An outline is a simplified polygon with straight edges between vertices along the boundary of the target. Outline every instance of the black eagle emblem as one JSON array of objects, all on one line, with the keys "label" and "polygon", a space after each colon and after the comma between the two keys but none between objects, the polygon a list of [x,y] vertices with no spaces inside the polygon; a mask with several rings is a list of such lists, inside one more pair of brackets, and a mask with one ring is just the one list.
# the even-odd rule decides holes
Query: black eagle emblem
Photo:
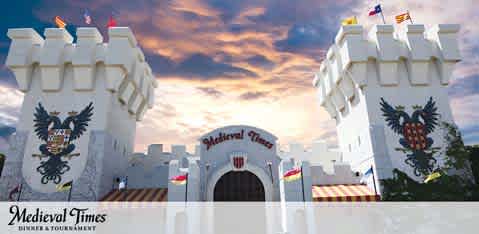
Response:
[{"label": "black eagle emblem", "polygon": [[438,123],[438,115],[436,105],[431,96],[424,107],[417,105],[411,106],[414,110],[411,116],[405,112],[405,107],[401,106],[391,107],[382,97],[380,103],[382,111],[388,126],[396,133],[403,136],[399,141],[400,145],[405,148],[396,148],[396,150],[407,153],[407,158],[404,162],[414,168],[414,173],[417,177],[421,175],[427,176],[432,172],[437,161],[434,159],[433,155],[438,148],[432,148],[434,141],[427,135],[434,131]]},{"label": "black eagle emblem", "polygon": [[[52,112],[48,113],[40,102],[35,110],[34,117],[34,125],[36,136],[46,143],[39,146],[39,150],[41,154],[33,154],[32,157],[39,157],[41,161],[44,157],[49,159],[42,161],[36,169],[42,176],[41,181],[42,184],[46,184],[50,181],[56,184],[60,183],[62,179],[61,175],[70,170],[70,166],[68,164],[68,160],[75,156],[79,156],[79,153],[72,153],[75,149],[73,141],[79,138],[84,133],[93,114],[93,104],[91,101],[87,107],[86,107],[79,113],[72,111],[68,113],[68,117],[61,121],[59,117],[58,118],[59,112]],[[62,160],[62,158],[66,158],[67,160]]]}]

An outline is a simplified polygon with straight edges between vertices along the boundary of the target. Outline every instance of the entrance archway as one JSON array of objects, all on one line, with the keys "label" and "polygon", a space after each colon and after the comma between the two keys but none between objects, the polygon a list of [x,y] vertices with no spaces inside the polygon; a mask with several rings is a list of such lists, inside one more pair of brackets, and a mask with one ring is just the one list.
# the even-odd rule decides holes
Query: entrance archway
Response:
[{"label": "entrance archway", "polygon": [[265,201],[265,190],[263,185],[260,179],[254,174],[248,171],[230,171],[222,176],[218,181],[215,186],[214,191],[214,201]]},{"label": "entrance archway", "polygon": [[[244,167],[244,170],[253,174],[259,179],[264,189],[265,201],[273,201],[273,186],[271,178],[263,169],[251,163],[247,163]],[[211,176],[208,179],[206,185],[206,201],[214,201],[214,192],[217,182],[226,174],[230,172],[235,170],[233,167],[232,163],[228,163],[219,168],[213,172]]]}]

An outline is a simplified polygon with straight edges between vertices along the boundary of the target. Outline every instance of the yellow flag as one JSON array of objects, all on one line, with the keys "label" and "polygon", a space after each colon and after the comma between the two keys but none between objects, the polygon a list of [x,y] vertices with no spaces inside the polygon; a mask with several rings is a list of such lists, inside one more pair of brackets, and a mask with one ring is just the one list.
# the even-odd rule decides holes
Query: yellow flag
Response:
[{"label": "yellow flag", "polygon": [[61,184],[56,186],[57,191],[65,191],[71,189],[72,185],[72,181],[70,181],[64,184]]},{"label": "yellow flag", "polygon": [[424,180],[424,183],[427,183],[431,181],[436,179],[441,176],[440,172],[435,172],[431,174]]},{"label": "yellow flag", "polygon": [[347,18],[343,20],[342,21],[342,25],[354,25],[358,24],[357,20],[355,16]]}]

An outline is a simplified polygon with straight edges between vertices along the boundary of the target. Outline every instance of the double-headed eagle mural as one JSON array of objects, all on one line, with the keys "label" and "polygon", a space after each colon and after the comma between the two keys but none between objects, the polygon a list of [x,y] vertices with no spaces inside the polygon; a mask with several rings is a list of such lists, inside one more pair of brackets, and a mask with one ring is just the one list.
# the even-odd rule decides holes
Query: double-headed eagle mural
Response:
[{"label": "double-headed eagle mural", "polygon": [[414,168],[414,173],[417,177],[421,175],[426,176],[432,172],[437,161],[433,156],[437,149],[437,148],[432,147],[434,140],[427,135],[434,131],[438,123],[438,117],[437,108],[431,96],[424,107],[417,105],[412,106],[414,112],[410,115],[405,112],[405,106],[396,106],[395,108],[390,105],[382,98],[380,103],[382,111],[388,126],[397,134],[404,136],[399,139],[399,144],[405,148],[395,148],[399,151],[405,152],[407,156],[405,163]]},{"label": "double-headed eagle mural", "polygon": [[74,156],[79,156],[79,153],[72,153],[75,149],[73,141],[77,139],[85,132],[92,115],[93,115],[93,104],[90,102],[88,106],[86,107],[79,113],[72,111],[68,113],[68,117],[62,122],[58,116],[60,112],[52,112],[48,113],[40,102],[35,110],[36,110],[34,121],[35,132],[38,138],[46,143],[39,146],[40,154],[34,154],[33,157],[39,157],[41,161],[44,157],[49,158],[45,161],[42,161],[36,170],[42,175],[41,182],[42,184],[46,184],[50,181],[56,184],[60,183],[62,179],[61,175],[70,170],[70,167],[67,161],[62,160],[62,157],[69,160]]}]

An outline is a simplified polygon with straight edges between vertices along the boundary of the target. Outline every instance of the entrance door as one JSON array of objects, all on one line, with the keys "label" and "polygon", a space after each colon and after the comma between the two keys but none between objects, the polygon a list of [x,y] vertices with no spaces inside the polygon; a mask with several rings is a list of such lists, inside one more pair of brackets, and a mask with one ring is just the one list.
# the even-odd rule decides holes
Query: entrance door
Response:
[{"label": "entrance door", "polygon": [[248,171],[230,171],[222,176],[218,181],[215,186],[214,191],[214,201],[265,201],[265,197],[264,188],[259,178],[254,174]]}]

